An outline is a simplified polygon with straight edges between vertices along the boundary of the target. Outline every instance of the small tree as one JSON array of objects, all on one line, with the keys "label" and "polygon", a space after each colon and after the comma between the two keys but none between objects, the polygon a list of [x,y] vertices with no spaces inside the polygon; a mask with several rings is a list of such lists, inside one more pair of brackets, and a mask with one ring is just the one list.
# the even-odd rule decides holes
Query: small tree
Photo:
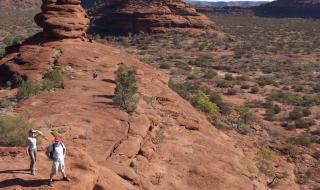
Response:
[{"label": "small tree", "polygon": [[136,75],[135,71],[124,66],[120,66],[116,72],[116,82],[115,95],[113,99],[113,100],[115,104],[128,112],[132,112],[136,107],[137,101],[134,97],[135,95],[138,91],[138,89],[136,85]]}]

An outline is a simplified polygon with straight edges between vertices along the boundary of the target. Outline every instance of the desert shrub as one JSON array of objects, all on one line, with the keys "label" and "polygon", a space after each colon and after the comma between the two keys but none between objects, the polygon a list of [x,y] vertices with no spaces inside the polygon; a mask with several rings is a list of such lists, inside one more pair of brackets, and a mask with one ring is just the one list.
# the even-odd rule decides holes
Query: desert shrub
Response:
[{"label": "desert shrub", "polygon": [[21,100],[26,99],[39,93],[39,92],[41,88],[39,84],[35,81],[32,79],[27,79],[26,81],[22,81],[22,82],[18,88],[17,97],[17,98]]},{"label": "desert shrub", "polygon": [[258,169],[265,174],[270,174],[272,172],[273,168],[272,164],[270,163],[274,160],[275,156],[273,151],[266,147],[262,147],[259,152],[259,155],[260,159],[257,164]]},{"label": "desert shrub", "polygon": [[226,93],[226,95],[233,96],[231,95],[236,95],[237,94],[237,90],[233,88],[229,88]]},{"label": "desert shrub", "polygon": [[275,111],[274,110],[269,108],[270,109],[266,109],[265,118],[266,120],[270,121],[274,121]]},{"label": "desert shrub", "polygon": [[250,108],[244,105],[240,105],[242,106],[238,106],[237,105],[236,110],[240,116],[242,120],[245,124],[249,123],[250,119],[251,121],[253,117],[253,114],[250,109]]},{"label": "desert shrub", "polygon": [[5,50],[0,49],[0,57],[3,57],[5,54],[6,53]]},{"label": "desert shrub", "polygon": [[273,108],[272,108],[275,114],[279,114],[280,113],[282,109],[281,108],[278,104],[273,105]]},{"label": "desert shrub", "polygon": [[191,75],[188,75],[186,79],[189,80],[195,80],[196,78],[197,77],[193,74],[189,74]]},{"label": "desert shrub", "polygon": [[127,111],[127,112],[131,112],[135,109],[137,102],[137,101],[134,96],[138,91],[138,89],[136,85],[136,73],[134,70],[130,69],[125,66],[120,66],[116,72],[116,78],[115,83],[116,81],[115,95],[113,99],[114,103],[121,108]]},{"label": "desert shrub", "polygon": [[303,185],[307,184],[312,176],[312,173],[310,169],[303,167],[299,168],[298,169],[296,172],[297,183]]},{"label": "desert shrub", "polygon": [[224,79],[228,81],[234,80],[234,78],[232,74],[225,74],[225,75]]},{"label": "desert shrub", "polygon": [[211,92],[209,96],[209,100],[214,103],[219,107],[220,113],[225,114],[227,114],[231,113],[232,109],[230,105],[227,103],[223,102],[222,98],[219,93],[215,92]]},{"label": "desert shrub", "polygon": [[303,146],[308,147],[311,145],[311,139],[308,137],[302,136],[299,136],[295,137],[291,137],[287,139],[287,142],[291,144],[299,145]]},{"label": "desert shrub", "polygon": [[255,94],[257,94],[259,91],[259,87],[257,86],[253,86],[250,91],[250,93]]},{"label": "desert shrub", "polygon": [[159,68],[162,69],[170,69],[170,65],[166,63],[161,63],[163,64],[160,64]]},{"label": "desert shrub", "polygon": [[0,97],[0,108],[8,108],[12,106],[12,102],[8,99],[7,98],[3,98],[1,99]]},{"label": "desert shrub", "polygon": [[239,81],[247,81],[250,79],[248,77],[244,76],[236,76],[235,79]]},{"label": "desert shrub", "polygon": [[312,114],[310,110],[311,109],[305,108],[303,109],[302,110],[303,116],[306,117],[310,116]]},{"label": "desert shrub", "polygon": [[251,133],[252,132],[252,128],[248,125],[241,125],[238,130],[239,133],[245,135],[247,135]]},{"label": "desert shrub", "polygon": [[8,36],[4,39],[3,38],[3,43],[7,46],[11,46],[17,43],[17,40],[14,36],[10,35]]},{"label": "desert shrub", "polygon": [[262,76],[258,78],[257,77],[257,82],[260,86],[264,86],[273,84],[275,81],[274,77],[270,76]]},{"label": "desert shrub", "polygon": [[262,147],[264,148],[261,148],[259,153],[261,157],[263,160],[267,160],[271,161],[274,160],[275,156],[273,151],[270,149],[266,147]]},{"label": "desert shrub", "polygon": [[211,79],[218,75],[217,72],[210,70],[206,71],[206,72],[203,77],[203,78],[210,79]]},{"label": "desert shrub", "polygon": [[303,117],[303,112],[299,109],[295,108],[294,110],[289,113],[289,119],[294,120],[295,120],[299,119]]},{"label": "desert shrub", "polygon": [[234,86],[232,84],[232,83],[229,82],[225,80],[220,80],[222,81],[218,81],[217,86],[219,88],[226,88]]},{"label": "desert shrub", "polygon": [[296,128],[308,128],[314,125],[315,125],[315,121],[312,119],[305,119],[301,118],[297,120],[296,119],[295,124]]},{"label": "desert shrub", "polygon": [[209,97],[210,101],[214,103],[222,101],[222,99],[221,95],[217,92],[213,92],[215,91],[211,92],[210,91]]},{"label": "desert shrub", "polygon": [[204,112],[209,113],[215,113],[219,112],[219,108],[216,104],[212,103],[206,95],[202,91],[198,91],[197,95],[194,96],[191,100],[192,105]]},{"label": "desert shrub", "polygon": [[250,85],[246,83],[245,83],[241,85],[241,89],[249,89],[250,87]]},{"label": "desert shrub", "polygon": [[296,129],[296,126],[294,124],[286,122],[285,122],[281,124],[281,126],[288,130],[292,130]]},{"label": "desert shrub", "polygon": [[28,135],[28,131],[34,126],[24,119],[19,117],[7,116],[1,116],[0,119],[0,146],[10,146],[8,147],[15,146],[25,146],[26,139]]},{"label": "desert shrub", "polygon": [[312,89],[313,87],[313,92],[315,93],[319,93],[320,91],[320,84],[317,84],[313,85]]},{"label": "desert shrub", "polygon": [[44,74],[43,79],[42,86],[43,90],[50,90],[56,88],[60,88],[62,86],[63,82],[63,75],[62,71],[58,68],[57,68],[49,70],[47,73]]},{"label": "desert shrub", "polygon": [[314,152],[312,155],[315,159],[320,160],[320,151],[316,151],[318,152]]}]

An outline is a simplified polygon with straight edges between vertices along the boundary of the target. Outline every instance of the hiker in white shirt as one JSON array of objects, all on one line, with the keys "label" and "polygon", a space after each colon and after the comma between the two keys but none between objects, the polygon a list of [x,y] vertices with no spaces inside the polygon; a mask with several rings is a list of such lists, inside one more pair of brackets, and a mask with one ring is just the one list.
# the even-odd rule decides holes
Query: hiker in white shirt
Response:
[{"label": "hiker in white shirt", "polygon": [[63,180],[68,181],[70,181],[70,179],[66,176],[65,169],[64,159],[66,154],[66,150],[65,146],[62,142],[61,138],[59,137],[55,137],[54,142],[54,143],[49,146],[47,150],[47,155],[52,161],[53,162],[52,165],[49,182],[49,186],[53,186],[53,176],[57,174],[59,170],[63,175]]},{"label": "hiker in white shirt", "polygon": [[30,128],[29,133],[27,140],[27,144],[26,151],[30,158],[30,171],[32,175],[35,175],[36,164],[37,158],[37,138],[39,135],[44,137],[42,133],[43,132],[41,132],[37,130],[31,129]]}]

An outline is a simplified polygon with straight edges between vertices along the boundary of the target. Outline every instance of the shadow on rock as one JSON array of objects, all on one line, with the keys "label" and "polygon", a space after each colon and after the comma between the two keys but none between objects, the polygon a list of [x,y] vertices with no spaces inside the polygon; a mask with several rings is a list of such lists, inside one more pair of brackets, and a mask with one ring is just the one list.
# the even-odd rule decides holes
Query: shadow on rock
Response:
[{"label": "shadow on rock", "polygon": [[48,179],[44,179],[30,180],[26,180],[19,178],[13,178],[15,179],[11,179],[5,180],[0,182],[0,188],[10,187],[11,186],[15,186],[17,185],[23,187],[38,187],[49,184],[48,183]]}]

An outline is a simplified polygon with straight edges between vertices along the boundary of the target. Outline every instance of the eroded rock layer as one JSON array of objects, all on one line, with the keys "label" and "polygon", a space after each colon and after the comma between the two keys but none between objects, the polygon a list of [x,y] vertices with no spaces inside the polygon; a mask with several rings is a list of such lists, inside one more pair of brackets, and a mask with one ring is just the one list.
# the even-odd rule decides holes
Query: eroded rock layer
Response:
[{"label": "eroded rock layer", "polygon": [[43,12],[35,16],[35,21],[39,26],[43,28],[43,31],[46,36],[53,38],[74,38],[85,37],[85,32],[89,25],[89,20],[87,15],[84,9],[80,6],[81,0],[43,0],[43,3],[41,9]]},{"label": "eroded rock layer", "polygon": [[214,26],[213,22],[203,15],[197,12],[195,8],[188,4],[180,0],[162,0],[158,1],[154,0],[125,0],[123,1],[117,1],[112,5],[105,6],[97,10],[97,14],[100,14],[102,23],[107,27],[118,30],[130,32],[137,32],[141,31],[154,32],[159,32],[164,31],[169,28],[197,28],[202,29],[207,28],[211,28]]}]

